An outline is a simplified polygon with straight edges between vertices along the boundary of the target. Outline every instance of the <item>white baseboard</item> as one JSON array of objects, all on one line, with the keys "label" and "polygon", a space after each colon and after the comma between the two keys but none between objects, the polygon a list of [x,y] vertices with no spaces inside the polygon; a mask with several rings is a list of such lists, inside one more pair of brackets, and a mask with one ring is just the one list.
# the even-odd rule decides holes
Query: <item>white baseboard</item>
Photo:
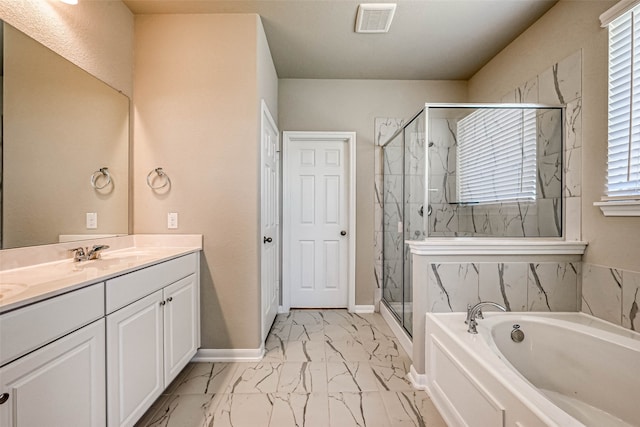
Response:
[{"label": "white baseboard", "polygon": [[192,362],[250,362],[262,360],[265,351],[264,344],[260,348],[254,349],[199,349],[196,354],[192,359]]},{"label": "white baseboard", "polygon": [[361,314],[365,314],[374,313],[375,311],[375,306],[373,305],[355,305],[353,308],[352,312],[354,313]]},{"label": "white baseboard", "polygon": [[400,344],[411,359],[413,359],[413,348],[412,339],[408,335],[404,329],[400,325],[394,315],[392,314],[384,303],[380,303],[380,313],[398,340]]},{"label": "white baseboard", "polygon": [[424,374],[418,374],[413,365],[410,366],[410,371],[407,375],[407,377],[411,383],[414,388],[421,390],[427,390],[427,376]]},{"label": "white baseboard", "polygon": [[279,306],[278,309],[278,314],[285,314],[289,313],[289,310],[284,308],[283,306]]}]

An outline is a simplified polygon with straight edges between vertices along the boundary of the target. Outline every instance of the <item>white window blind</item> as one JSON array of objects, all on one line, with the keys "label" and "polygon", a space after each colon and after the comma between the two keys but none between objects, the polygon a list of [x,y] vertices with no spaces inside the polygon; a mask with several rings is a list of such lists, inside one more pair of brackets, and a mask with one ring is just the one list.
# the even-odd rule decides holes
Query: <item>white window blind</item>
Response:
[{"label": "white window blind", "polygon": [[607,189],[606,194],[608,198],[638,198],[640,194],[640,6],[636,6],[611,22],[609,26],[609,91],[608,124],[608,158]]},{"label": "white window blind", "polygon": [[458,148],[457,167],[457,179],[458,201],[462,203],[476,203],[485,204],[509,201],[532,201],[536,199],[536,179],[537,175],[536,154],[536,111],[532,109],[488,109],[478,110],[459,121],[457,127]]}]

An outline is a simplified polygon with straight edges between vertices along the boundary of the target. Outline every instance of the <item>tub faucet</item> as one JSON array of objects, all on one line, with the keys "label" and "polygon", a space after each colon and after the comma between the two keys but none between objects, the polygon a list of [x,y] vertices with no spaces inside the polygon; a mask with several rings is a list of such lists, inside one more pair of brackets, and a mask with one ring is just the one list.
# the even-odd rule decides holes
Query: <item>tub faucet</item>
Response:
[{"label": "tub faucet", "polygon": [[477,334],[477,328],[476,330],[477,323],[476,318],[482,318],[481,308],[485,306],[492,306],[504,312],[508,311],[505,307],[495,302],[486,301],[484,302],[480,302],[476,304],[472,307],[467,307],[467,316],[465,322],[468,326],[468,332],[472,334]]}]

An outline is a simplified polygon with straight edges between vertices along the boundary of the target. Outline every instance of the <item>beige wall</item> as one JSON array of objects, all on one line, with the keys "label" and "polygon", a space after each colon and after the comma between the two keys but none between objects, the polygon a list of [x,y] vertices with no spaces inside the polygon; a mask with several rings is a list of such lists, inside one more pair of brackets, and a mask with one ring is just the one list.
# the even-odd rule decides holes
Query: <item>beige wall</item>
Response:
[{"label": "beige wall", "polygon": [[[201,270],[202,347],[207,348],[258,348],[260,343],[259,198],[259,98],[264,96],[272,109],[276,109],[277,82],[273,65],[265,59],[266,47],[258,15],[162,15],[136,16],[134,96],[135,123],[134,180],[134,228],[136,233],[167,233],[167,212],[179,213],[179,233],[199,233],[204,235],[204,251]],[[146,185],[146,174],[155,167],[163,167],[173,183],[169,192],[154,192]]]},{"label": "beige wall", "polygon": [[58,1],[40,0],[0,0],[0,18],[105,82],[130,97],[133,91],[132,69],[133,61],[133,14],[120,0],[80,1],[75,7]]},{"label": "beige wall", "polygon": [[495,100],[521,83],[576,51],[582,48],[583,65],[582,88],[583,94],[582,115],[583,119],[582,192],[582,238],[589,243],[584,259],[586,263],[639,271],[640,265],[640,217],[604,217],[599,208],[593,206],[594,202],[599,201],[604,191],[606,180],[607,138],[607,30],[600,28],[599,15],[615,3],[607,1],[572,1],[562,0],[538,21],[490,62],[469,81],[469,101],[480,101]]},{"label": "beige wall", "polygon": [[373,243],[374,239],[374,118],[379,117],[409,118],[424,106],[425,102],[466,102],[467,82],[459,81],[329,80],[281,79],[279,83],[279,123],[281,131],[355,131],[357,140],[356,201],[357,206],[356,219],[356,305],[374,305],[375,284]]}]

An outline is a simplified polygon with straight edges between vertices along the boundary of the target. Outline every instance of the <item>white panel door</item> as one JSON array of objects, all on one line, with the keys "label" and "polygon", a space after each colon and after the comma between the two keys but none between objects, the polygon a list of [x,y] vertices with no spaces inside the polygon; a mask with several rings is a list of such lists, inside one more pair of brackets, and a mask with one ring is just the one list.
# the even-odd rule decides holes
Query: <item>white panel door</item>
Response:
[{"label": "white panel door", "polygon": [[262,239],[261,268],[262,340],[265,340],[274,321],[278,310],[280,290],[280,228],[279,187],[280,183],[279,142],[279,132],[263,100],[262,107],[262,119],[261,124],[262,130],[261,147],[262,153],[261,182],[261,217]]},{"label": "white panel door", "polygon": [[327,139],[328,140],[292,140],[288,145],[288,199],[290,226],[289,257],[290,307],[348,307],[349,232],[348,167],[349,163],[347,142],[343,140]]},{"label": "white panel door", "polygon": [[0,426],[38,427],[47,426],[57,427],[76,426],[97,427],[106,425],[105,396],[105,343],[104,320],[101,319],[0,368],[0,394],[9,399],[0,405]]}]

